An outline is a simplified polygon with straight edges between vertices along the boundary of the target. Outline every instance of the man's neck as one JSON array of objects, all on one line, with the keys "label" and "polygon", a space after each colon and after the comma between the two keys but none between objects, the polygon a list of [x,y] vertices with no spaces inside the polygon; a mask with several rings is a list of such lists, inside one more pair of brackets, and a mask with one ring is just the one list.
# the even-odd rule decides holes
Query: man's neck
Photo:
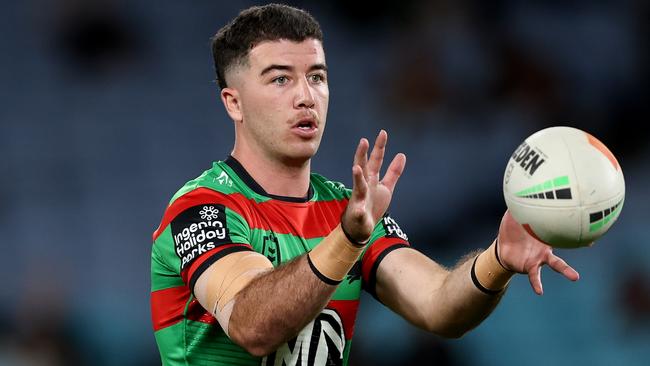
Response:
[{"label": "man's neck", "polygon": [[310,175],[310,159],[304,162],[279,161],[259,154],[246,154],[239,152],[235,149],[231,154],[244,168],[248,173],[267,193],[278,196],[301,198],[306,197],[309,189]]}]

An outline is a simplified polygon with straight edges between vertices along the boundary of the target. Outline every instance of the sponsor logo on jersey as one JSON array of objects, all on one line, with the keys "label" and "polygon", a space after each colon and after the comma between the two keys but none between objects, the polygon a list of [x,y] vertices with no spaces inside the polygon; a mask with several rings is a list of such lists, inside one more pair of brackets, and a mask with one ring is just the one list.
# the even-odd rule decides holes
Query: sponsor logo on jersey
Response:
[{"label": "sponsor logo on jersey", "polygon": [[176,253],[181,260],[181,270],[185,269],[189,265],[202,254],[206,253],[220,245],[230,243],[229,233],[226,224],[226,220],[225,209],[223,205],[214,204],[212,205],[200,205],[192,207],[177,216],[171,223],[171,229]]},{"label": "sponsor logo on jersey", "polygon": [[518,164],[532,177],[539,167],[547,161],[541,156],[546,156],[543,152],[537,148],[532,147],[525,142],[523,142],[515,151],[512,155],[511,158]]},{"label": "sponsor logo on jersey", "polygon": [[264,357],[261,364],[267,366],[281,365],[294,366],[319,366],[342,365],[343,361],[343,353],[345,345],[345,337],[343,325],[341,318],[335,310],[331,309],[324,309],[320,314],[301,331],[297,337],[279,347],[275,352],[268,356]]},{"label": "sponsor logo on jersey", "polygon": [[382,223],[386,233],[385,237],[392,238],[400,238],[408,242],[408,238],[394,219],[387,215],[382,218]]}]

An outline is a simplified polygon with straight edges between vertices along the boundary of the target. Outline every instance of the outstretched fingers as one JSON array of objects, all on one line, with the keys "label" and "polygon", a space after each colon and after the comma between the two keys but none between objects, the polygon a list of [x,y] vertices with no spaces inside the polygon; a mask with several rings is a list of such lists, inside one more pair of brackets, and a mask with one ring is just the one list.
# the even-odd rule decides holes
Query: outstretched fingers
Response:
[{"label": "outstretched fingers", "polygon": [[363,138],[359,142],[354,157],[353,167],[357,165],[361,168],[363,176],[367,178],[367,163],[368,161],[367,154],[369,147],[369,143],[367,139]]},{"label": "outstretched fingers", "polygon": [[579,278],[579,273],[565,262],[564,260],[550,252],[547,262],[548,266],[552,268],[555,271],[561,274],[568,279],[572,281],[577,281]]},{"label": "outstretched fingers", "polygon": [[393,159],[388,168],[384,177],[381,182],[385,186],[392,192],[393,192],[397,182],[404,170],[406,162],[406,156],[402,153],[398,153]]},{"label": "outstretched fingers", "polygon": [[378,135],[368,161],[368,166],[367,173],[369,178],[378,180],[380,170],[383,163],[384,154],[387,141],[387,134],[385,130],[381,130]]},{"label": "outstretched fingers", "polygon": [[561,274],[568,279],[572,281],[577,281],[579,278],[579,273],[569,265],[562,259],[549,251],[545,259],[530,268],[528,275],[530,283],[535,293],[539,295],[543,295],[543,289],[541,277],[541,271],[543,264],[546,264],[556,272]]},{"label": "outstretched fingers", "polygon": [[[353,180],[353,188],[351,196],[344,214],[347,218],[347,222],[346,226],[348,230],[353,230],[350,232],[358,233],[359,229],[359,225],[363,223],[366,216],[366,207],[369,188],[360,165],[354,165],[352,170]],[[343,226],[344,221],[342,217],[341,225]]]},{"label": "outstretched fingers", "polygon": [[529,283],[530,281],[531,286],[536,294],[539,295],[543,295],[543,288],[541,278],[541,271],[542,267],[541,264],[537,264],[530,269],[528,273]]},{"label": "outstretched fingers", "polygon": [[353,202],[357,202],[362,201],[366,198],[368,191],[368,186],[362,168],[358,164],[353,166],[352,172],[353,178],[353,185],[352,196],[351,198]]}]

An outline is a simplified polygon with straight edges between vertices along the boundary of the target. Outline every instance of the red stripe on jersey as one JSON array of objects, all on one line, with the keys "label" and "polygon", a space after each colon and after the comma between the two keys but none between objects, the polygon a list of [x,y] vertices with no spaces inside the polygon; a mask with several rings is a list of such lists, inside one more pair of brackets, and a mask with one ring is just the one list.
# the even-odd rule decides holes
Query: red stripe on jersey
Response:
[{"label": "red stripe on jersey", "polygon": [[409,243],[399,238],[391,238],[381,237],[374,242],[366,251],[362,259],[362,277],[365,283],[366,282],[370,281],[373,268],[375,263],[384,251],[395,245],[405,244],[407,245]]},{"label": "red stripe on jersey", "polygon": [[[346,340],[350,340],[353,335],[355,321],[359,305],[359,300],[331,300],[325,307],[336,310],[342,321],[345,334]],[[200,322],[207,324],[217,324],[218,322],[214,316],[208,311],[204,309],[196,299],[190,302],[186,315],[187,319]]]},{"label": "red stripe on jersey", "polygon": [[199,303],[198,300],[194,299],[190,303],[187,310],[186,317],[187,319],[204,323],[209,324],[216,324],[217,322],[216,318]]},{"label": "red stripe on jersey", "polygon": [[185,194],[177,199],[167,208],[159,226],[153,235],[154,242],[174,218],[188,208],[202,204],[221,204],[243,217],[251,229],[271,230],[277,234],[291,234],[305,238],[314,238],[327,236],[340,222],[340,217],[347,204],[348,200],[313,201],[302,203],[287,202],[272,199],[264,202],[258,203],[252,199],[248,199],[240,193],[226,194],[202,187]]},{"label": "red stripe on jersey", "polygon": [[346,340],[350,340],[353,336],[355,320],[357,313],[359,305],[359,300],[331,300],[325,307],[336,310],[340,317],[343,323],[344,332]]},{"label": "red stripe on jersey", "polygon": [[182,320],[184,308],[189,296],[189,291],[187,286],[178,286],[152,292],[150,299],[151,313],[154,332],[172,325]]},{"label": "red stripe on jersey", "polygon": [[213,249],[197,258],[189,267],[184,269],[181,273],[181,277],[184,283],[188,284],[190,279],[192,278],[195,271],[205,262],[216,255],[219,255],[220,252],[226,249],[234,247],[241,247],[246,248],[252,250],[252,247],[248,244],[235,243],[233,244],[229,244],[221,245]]},{"label": "red stripe on jersey", "polygon": [[232,194],[228,195],[207,188],[201,187],[187,193],[176,199],[166,210],[159,226],[153,234],[154,242],[174,218],[187,209],[200,204],[221,204],[236,212],[249,222],[250,216],[244,208],[247,206],[245,202],[246,198],[240,194]]},{"label": "red stripe on jersey", "polygon": [[271,200],[258,204],[255,208],[259,211],[260,215],[268,220],[268,226],[263,228],[272,230],[277,234],[291,234],[305,238],[305,239],[323,237],[327,236],[340,222],[340,218],[347,205],[348,199],[341,200],[321,201],[315,201],[303,203],[294,203],[275,200]]}]

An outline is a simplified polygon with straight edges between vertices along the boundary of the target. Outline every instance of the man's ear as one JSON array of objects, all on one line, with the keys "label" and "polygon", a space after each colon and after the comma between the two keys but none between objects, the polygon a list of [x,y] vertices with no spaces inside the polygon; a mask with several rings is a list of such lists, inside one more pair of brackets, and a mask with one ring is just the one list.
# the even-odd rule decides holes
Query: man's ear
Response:
[{"label": "man's ear", "polygon": [[236,122],[241,122],[243,118],[242,115],[241,106],[239,96],[239,92],[235,89],[227,87],[222,89],[220,95],[222,101],[229,116]]}]

